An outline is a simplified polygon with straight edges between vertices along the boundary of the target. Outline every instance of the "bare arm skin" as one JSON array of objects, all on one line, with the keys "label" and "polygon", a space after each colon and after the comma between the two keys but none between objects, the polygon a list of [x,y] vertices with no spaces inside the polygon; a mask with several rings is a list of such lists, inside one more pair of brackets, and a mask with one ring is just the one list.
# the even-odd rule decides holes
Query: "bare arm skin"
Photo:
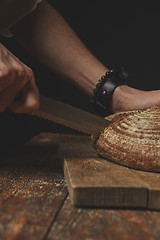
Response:
[{"label": "bare arm skin", "polygon": [[37,57],[40,61],[53,71],[66,78],[74,84],[79,87],[88,94],[91,94],[98,80],[107,70],[89,51],[80,40],[76,35],[71,28],[55,9],[48,4],[48,3],[44,1],[38,5],[37,9],[33,13],[29,15],[25,18],[12,29],[13,33],[18,40],[29,49],[31,53]]},{"label": "bare arm skin", "polygon": [[[16,39],[22,43],[38,60],[49,68],[54,72],[62,76],[78,87],[87,94],[90,96],[96,84],[98,79],[108,70],[97,58],[93,56],[77,36],[59,13],[51,6],[47,2],[43,1],[38,6],[32,13],[27,16],[14,26],[11,29]],[[110,104],[111,110],[114,112],[135,109],[141,109],[149,107],[153,105],[160,105],[160,91],[153,91],[147,92],[134,89],[124,85],[117,87],[111,99]]]}]

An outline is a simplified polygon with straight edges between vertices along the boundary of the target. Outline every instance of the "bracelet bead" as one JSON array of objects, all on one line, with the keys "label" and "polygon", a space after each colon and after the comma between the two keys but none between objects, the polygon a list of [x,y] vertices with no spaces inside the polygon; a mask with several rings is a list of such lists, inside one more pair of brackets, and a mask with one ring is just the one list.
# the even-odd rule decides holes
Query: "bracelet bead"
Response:
[{"label": "bracelet bead", "polygon": [[126,84],[126,80],[128,77],[128,73],[124,72],[124,70],[118,71],[114,69],[112,69],[108,71],[101,77],[96,85],[96,87],[93,91],[93,94],[91,98],[91,101],[93,105],[96,112],[101,112],[108,111],[109,109],[109,100],[114,91],[116,87]]}]

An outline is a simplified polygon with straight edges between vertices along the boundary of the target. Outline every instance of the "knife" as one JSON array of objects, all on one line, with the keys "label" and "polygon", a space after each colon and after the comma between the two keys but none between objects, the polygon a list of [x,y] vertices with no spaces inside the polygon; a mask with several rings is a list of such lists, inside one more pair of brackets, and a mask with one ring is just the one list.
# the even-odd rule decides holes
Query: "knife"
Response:
[{"label": "knife", "polygon": [[97,136],[102,130],[110,124],[110,121],[107,120],[101,117],[91,113],[85,111],[75,107],[69,105],[47,97],[41,95],[40,98],[40,106],[37,110],[33,110],[31,114],[40,117],[47,119],[54,122],[58,124],[61,124],[65,126],[82,132],[93,136]]}]

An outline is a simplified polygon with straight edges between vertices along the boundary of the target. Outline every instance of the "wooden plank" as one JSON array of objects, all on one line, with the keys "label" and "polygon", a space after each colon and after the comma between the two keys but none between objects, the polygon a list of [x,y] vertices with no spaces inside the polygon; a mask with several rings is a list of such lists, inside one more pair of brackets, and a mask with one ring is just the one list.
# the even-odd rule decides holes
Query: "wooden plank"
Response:
[{"label": "wooden plank", "polygon": [[64,172],[66,180],[72,203],[76,206],[103,207],[132,207],[147,208],[148,200],[148,188],[147,184],[136,176],[129,168],[118,165],[104,159],[97,155],[97,153],[95,152],[89,139],[82,140],[73,140],[60,142],[60,148],[63,155],[61,158],[64,159]]},{"label": "wooden plank", "polygon": [[149,191],[148,200],[148,209],[160,209],[160,174],[158,173],[147,172],[141,171],[132,170],[137,177],[138,178],[142,180],[140,181],[144,181],[147,185]]},{"label": "wooden plank", "polygon": [[[84,161],[83,167],[84,172],[88,171],[88,179],[91,179],[91,174],[88,163],[91,164],[91,159],[95,157],[94,167],[99,173],[97,183],[102,176],[101,171],[101,161],[107,161],[98,157],[91,149],[92,146],[84,147],[89,139],[88,137],[78,136],[72,136],[47,133],[36,137],[26,145],[17,151],[12,152],[4,156],[0,156],[0,223],[0,239],[4,240],[9,239],[13,240],[20,239],[57,239],[55,240],[64,239],[68,240],[73,239],[77,240],[82,239],[124,239],[129,239],[133,240],[140,239],[159,239],[160,231],[159,227],[160,221],[160,212],[152,211],[140,211],[96,209],[75,208],[67,195],[67,190],[62,171],[57,150],[57,141],[61,142],[68,139],[68,144],[74,140],[75,144],[78,141],[83,142],[83,150],[87,149],[81,155],[77,152],[78,148],[74,148],[74,154],[79,156],[79,161],[85,158],[85,154],[90,157]],[[119,173],[121,176],[123,172],[119,170],[119,166],[115,164],[114,174]],[[72,157],[72,151],[67,147],[65,156]],[[112,170],[111,165],[108,165],[108,171],[111,176]],[[113,180],[117,183],[117,177]]]},{"label": "wooden plank", "polygon": [[64,202],[68,193],[65,182],[62,169],[59,164],[59,159],[57,153],[57,137],[53,134],[42,134],[35,138],[20,149],[18,149],[4,156],[1,156],[0,171],[0,222],[0,240],[7,239],[43,239],[47,233],[49,228]]},{"label": "wooden plank", "polygon": [[[159,210],[160,208],[160,175],[159,173],[155,173],[142,171],[134,170],[134,169],[132,170],[136,176],[136,178],[141,180],[142,181],[146,183],[148,190],[148,209],[155,209]],[[113,116],[114,115],[109,115],[106,119],[110,121],[112,120]],[[117,114],[119,114],[118,112]]]},{"label": "wooden plank", "polygon": [[69,240],[73,239],[74,240],[90,239],[95,240],[107,240],[105,239],[114,240],[116,239],[121,240],[159,240],[160,232],[160,227],[159,229],[160,221],[160,212],[153,211],[133,210],[121,210],[95,209],[79,208],[75,208],[72,204],[68,196],[63,205],[61,210],[52,225],[45,239],[48,240],[56,239],[57,240],[63,240],[61,239]]}]

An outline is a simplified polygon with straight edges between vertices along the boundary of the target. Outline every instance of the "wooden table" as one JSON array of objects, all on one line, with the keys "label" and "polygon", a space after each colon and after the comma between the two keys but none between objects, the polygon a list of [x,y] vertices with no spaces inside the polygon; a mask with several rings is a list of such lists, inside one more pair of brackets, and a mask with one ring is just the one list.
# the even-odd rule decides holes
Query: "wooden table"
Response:
[{"label": "wooden table", "polygon": [[160,211],[155,211],[134,210],[112,209],[104,209],[100,208],[94,209],[74,207],[71,202],[68,193],[57,149],[57,143],[60,139],[81,138],[82,136],[67,135],[48,133],[42,133],[20,148],[1,156],[0,167],[0,240],[26,239],[29,240],[49,239],[60,240],[80,240],[84,239],[88,240],[97,239],[95,240],[117,239],[142,240],[160,239]]}]

